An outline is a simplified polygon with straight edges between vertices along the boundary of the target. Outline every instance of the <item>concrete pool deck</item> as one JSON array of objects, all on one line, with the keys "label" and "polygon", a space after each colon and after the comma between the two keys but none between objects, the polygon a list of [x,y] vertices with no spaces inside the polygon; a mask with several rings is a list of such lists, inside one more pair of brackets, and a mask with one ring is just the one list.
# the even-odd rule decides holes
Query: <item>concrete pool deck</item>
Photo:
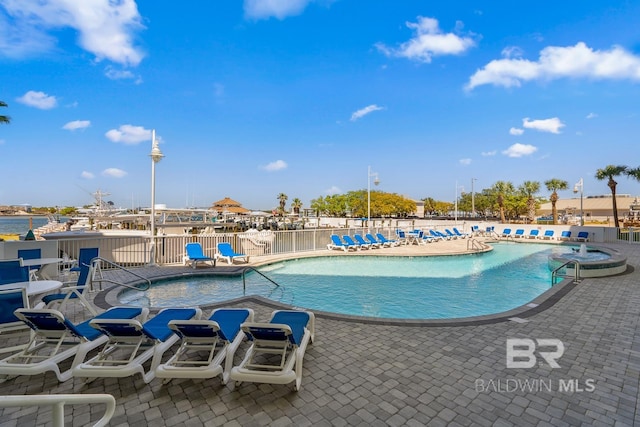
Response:
[{"label": "concrete pool deck", "polygon": [[[60,384],[54,374],[14,377],[0,383],[0,395],[84,393],[110,393],[116,398],[117,410],[109,425],[199,426],[204,425],[255,426],[266,425],[494,425],[498,426],[631,425],[640,423],[640,285],[640,245],[608,245],[626,254],[630,266],[625,274],[611,277],[585,279],[546,309],[519,321],[507,321],[460,326],[383,325],[321,316],[316,317],[316,340],[306,351],[301,391],[296,392],[289,386],[247,383],[222,385],[218,378],[206,380],[176,379],[164,385],[158,378],[146,385],[139,377],[98,379],[88,384],[78,377]],[[555,347],[541,346],[533,355],[537,361],[532,368],[507,368],[507,339],[560,339],[565,351],[557,360],[559,368],[551,368],[543,357]],[[50,424],[51,408],[0,408],[0,426]],[[99,405],[66,407],[67,425],[85,425],[100,418],[102,411]],[[233,304],[255,309],[257,319],[268,319],[274,305],[253,299]],[[414,247],[453,253],[460,248],[452,241]],[[188,267],[155,267],[142,269],[144,274],[163,276],[167,269],[190,271]],[[417,255],[413,246],[387,249],[406,251],[405,255]],[[244,342],[236,354],[236,362],[243,356],[248,344]],[[321,251],[336,256],[339,251]]]}]

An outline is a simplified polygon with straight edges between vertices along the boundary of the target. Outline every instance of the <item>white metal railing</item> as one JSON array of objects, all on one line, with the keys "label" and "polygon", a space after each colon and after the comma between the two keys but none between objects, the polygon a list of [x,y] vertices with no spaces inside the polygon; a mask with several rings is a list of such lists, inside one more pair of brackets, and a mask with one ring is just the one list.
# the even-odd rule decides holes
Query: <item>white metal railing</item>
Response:
[{"label": "white metal railing", "polygon": [[64,408],[65,404],[89,404],[98,403],[105,404],[106,406],[104,415],[94,424],[94,427],[106,426],[115,412],[115,398],[109,394],[61,394],[59,395],[26,395],[0,396],[0,407],[42,406],[47,405],[52,407],[52,422],[54,427],[64,427]]}]

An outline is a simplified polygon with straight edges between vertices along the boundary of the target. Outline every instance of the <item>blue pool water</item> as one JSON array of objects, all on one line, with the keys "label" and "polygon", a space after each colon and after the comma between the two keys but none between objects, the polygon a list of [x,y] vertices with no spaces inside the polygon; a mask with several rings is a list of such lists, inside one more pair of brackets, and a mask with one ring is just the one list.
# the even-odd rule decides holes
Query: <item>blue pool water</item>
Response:
[{"label": "blue pool water", "polygon": [[547,262],[549,254],[568,251],[566,247],[541,244],[511,244],[494,244],[494,251],[472,255],[427,257],[389,257],[379,256],[351,257],[337,256],[299,259],[281,262],[260,268],[261,272],[281,285],[276,287],[256,273],[247,272],[246,289],[243,290],[242,279],[237,277],[188,277],[156,282],[148,292],[128,291],[120,295],[120,302],[131,305],[155,307],[200,305],[228,300],[246,295],[258,295],[298,307],[352,315],[385,318],[427,319],[457,318],[498,313],[526,304],[551,287],[551,280]]}]

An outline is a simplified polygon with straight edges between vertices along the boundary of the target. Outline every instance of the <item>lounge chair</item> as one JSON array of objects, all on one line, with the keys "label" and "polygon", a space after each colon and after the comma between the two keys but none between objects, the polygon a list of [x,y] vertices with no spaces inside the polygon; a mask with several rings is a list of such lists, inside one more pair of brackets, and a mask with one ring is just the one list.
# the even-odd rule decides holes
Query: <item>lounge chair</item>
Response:
[{"label": "lounge chair", "polygon": [[506,238],[511,236],[511,228],[504,228],[500,236]]},{"label": "lounge chair", "polygon": [[213,256],[217,259],[226,259],[228,264],[232,264],[236,259],[241,260],[245,260],[243,261],[249,263],[249,256],[241,253],[236,253],[229,242],[221,242],[217,244],[217,253]]},{"label": "lounge chair", "polygon": [[399,244],[408,244],[408,240],[405,231],[401,230],[396,230],[396,236],[397,234]]},{"label": "lounge chair", "polygon": [[433,236],[430,235],[421,230],[418,235],[417,242],[420,245],[424,245],[430,243],[432,243],[434,240]]},{"label": "lounge chair", "polygon": [[571,231],[565,230],[566,231],[562,231],[560,237],[559,235],[558,240],[565,241],[569,241],[571,238]]},{"label": "lounge chair", "polygon": [[[179,338],[167,324],[172,320],[183,320],[198,319],[201,315],[201,310],[197,308],[168,308],[160,311],[157,315],[143,323],[137,320],[121,319],[94,319],[89,322],[90,326],[104,334],[108,339],[99,354],[73,368],[73,377],[112,377],[119,378],[140,374],[146,384],[155,378],[156,369],[159,365],[163,355]],[[151,360],[148,370],[145,369],[146,362]]]},{"label": "lounge chair", "polygon": [[0,289],[10,288],[7,286],[2,286],[14,283],[27,282],[30,280],[30,272],[28,267],[22,266],[22,259],[15,259],[13,260],[0,260]]},{"label": "lounge chair", "polygon": [[[56,374],[59,381],[66,381],[72,377],[72,369],[78,364],[83,361],[88,352],[107,342],[108,338],[99,331],[88,325],[91,321],[97,319],[131,319],[138,317],[145,320],[148,310],[142,308],[114,307],[91,319],[76,325],[66,318],[61,312],[51,309],[19,309],[15,311],[15,315],[32,329],[33,333],[29,343],[24,349],[5,358],[0,361],[0,375],[34,375],[52,371]],[[74,356],[73,361],[66,371],[61,371],[59,364]]]},{"label": "lounge chair", "polygon": [[457,236],[461,238],[465,238],[469,236],[469,233],[465,233],[461,232],[455,227],[453,229],[453,233],[457,235]]},{"label": "lounge chair", "polygon": [[373,244],[370,242],[365,241],[365,240],[362,235],[358,234],[354,234],[354,237],[355,241],[360,247],[369,249],[370,248],[375,248],[379,247],[377,243]]},{"label": "lounge chair", "polygon": [[537,229],[531,229],[528,235],[526,236],[530,239],[537,239],[539,235],[539,230]]},{"label": "lounge chair", "polygon": [[214,268],[216,264],[216,259],[209,257],[204,254],[203,249],[200,243],[196,242],[192,242],[185,245],[186,256],[185,261],[190,264],[194,270],[199,262],[210,262]]},{"label": "lounge chair", "polygon": [[524,238],[525,236],[524,232],[526,231],[523,229],[517,229],[514,234],[514,238]]},{"label": "lounge chair", "polygon": [[339,249],[345,251],[345,252],[349,250],[357,250],[357,245],[351,245],[347,243],[344,242],[338,235],[334,234],[331,237],[332,243],[327,244],[327,248],[330,250],[335,249]]},{"label": "lounge chair", "polygon": [[[22,249],[17,251],[18,258],[25,260],[38,259],[42,258],[41,249],[37,248],[33,249]],[[30,280],[38,280],[37,272],[39,271],[42,266],[40,265],[32,265],[27,268],[29,268],[30,276]]]},{"label": "lounge chair", "polygon": [[541,236],[539,236],[540,239],[547,240],[553,240],[554,238],[554,230],[545,230],[544,234]]},{"label": "lounge chair", "polygon": [[248,336],[252,343],[240,365],[233,367],[229,378],[236,382],[252,382],[278,384],[288,384],[295,381],[295,390],[299,390],[301,385],[303,360],[307,345],[313,341],[315,329],[315,318],[313,313],[308,311],[273,311],[270,323],[244,323],[241,328]]},{"label": "lounge chair", "polygon": [[577,241],[584,242],[588,242],[589,240],[589,233],[586,231],[580,231],[576,237],[575,240]]},{"label": "lounge chair", "polygon": [[434,238],[434,241],[443,240],[450,240],[447,236],[436,230],[432,229],[430,230],[429,231],[430,235]]},{"label": "lounge chair", "polygon": [[348,245],[355,247],[358,249],[369,249],[370,245],[366,243],[362,243],[354,241],[349,235],[343,235],[342,238]]},{"label": "lounge chair", "polygon": [[471,236],[479,234],[479,226],[475,225],[471,226]]},{"label": "lounge chair", "polygon": [[76,299],[95,317],[98,313],[91,303],[85,298],[84,293],[89,286],[94,271],[92,264],[94,258],[98,257],[98,248],[81,248],[77,268],[79,272],[77,280],[74,284],[67,283],[65,287],[59,289],[58,293],[47,295],[42,298],[47,308],[54,308],[58,310],[63,311],[70,300]]},{"label": "lounge chair", "polygon": [[448,238],[453,240],[458,239],[458,236],[450,230],[449,229],[445,229],[443,233],[444,235],[448,237]]},{"label": "lounge chair", "polygon": [[397,240],[393,239],[388,239],[381,233],[376,233],[376,236],[380,242],[384,245],[391,246],[396,246],[400,244]]},{"label": "lounge chair", "polygon": [[367,241],[373,245],[376,245],[376,247],[385,247],[392,246],[388,243],[385,243],[375,238],[371,233],[368,233],[364,236]]},{"label": "lounge chair", "polygon": [[[165,363],[159,365],[156,369],[156,377],[169,379],[174,378],[212,378],[221,374],[223,384],[227,384],[233,363],[234,356],[236,351],[246,336],[241,330],[241,323],[254,321],[254,310],[248,309],[222,308],[214,310],[209,318],[205,320],[171,320],[168,325],[181,340],[180,346],[176,353]],[[208,357],[196,357],[206,353]]]},{"label": "lounge chair", "polygon": [[[29,308],[29,300],[27,296],[26,286],[15,288],[4,289],[4,287],[0,286],[0,339],[14,338],[23,335],[27,335],[30,330],[27,325],[14,315],[14,311],[18,309]],[[0,353],[14,352],[24,348],[27,344],[23,344],[10,347],[0,346]],[[26,277],[28,281],[28,271],[25,271]]]}]

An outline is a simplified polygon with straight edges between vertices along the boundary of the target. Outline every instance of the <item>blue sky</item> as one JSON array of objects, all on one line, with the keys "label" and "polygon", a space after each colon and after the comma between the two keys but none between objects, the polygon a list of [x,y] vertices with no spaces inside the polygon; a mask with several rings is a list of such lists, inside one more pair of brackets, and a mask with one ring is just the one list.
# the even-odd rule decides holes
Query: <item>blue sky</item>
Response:
[{"label": "blue sky", "polygon": [[[539,1],[531,2],[481,1],[431,2],[420,1],[284,0],[137,2],[130,0],[0,0],[0,99],[10,104],[0,112],[11,117],[11,125],[0,127],[0,205],[27,203],[37,206],[77,206],[92,203],[91,193],[99,189],[112,194],[108,198],[120,207],[151,205],[151,129],[155,129],[164,158],[156,167],[156,201],[172,207],[207,206],[228,195],[252,210],[277,207],[280,192],[302,200],[306,208],[314,197],[368,188],[368,165],[381,181],[377,189],[418,199],[429,197],[453,202],[457,191],[479,191],[502,179],[517,186],[526,180],[564,179],[572,186],[584,177],[584,196],[610,193],[606,183],[594,179],[595,171],[611,163],[639,167],[638,138],[640,131],[640,2]],[[640,182],[620,177],[617,192],[640,195]],[[571,190],[560,195],[573,198]]]}]

